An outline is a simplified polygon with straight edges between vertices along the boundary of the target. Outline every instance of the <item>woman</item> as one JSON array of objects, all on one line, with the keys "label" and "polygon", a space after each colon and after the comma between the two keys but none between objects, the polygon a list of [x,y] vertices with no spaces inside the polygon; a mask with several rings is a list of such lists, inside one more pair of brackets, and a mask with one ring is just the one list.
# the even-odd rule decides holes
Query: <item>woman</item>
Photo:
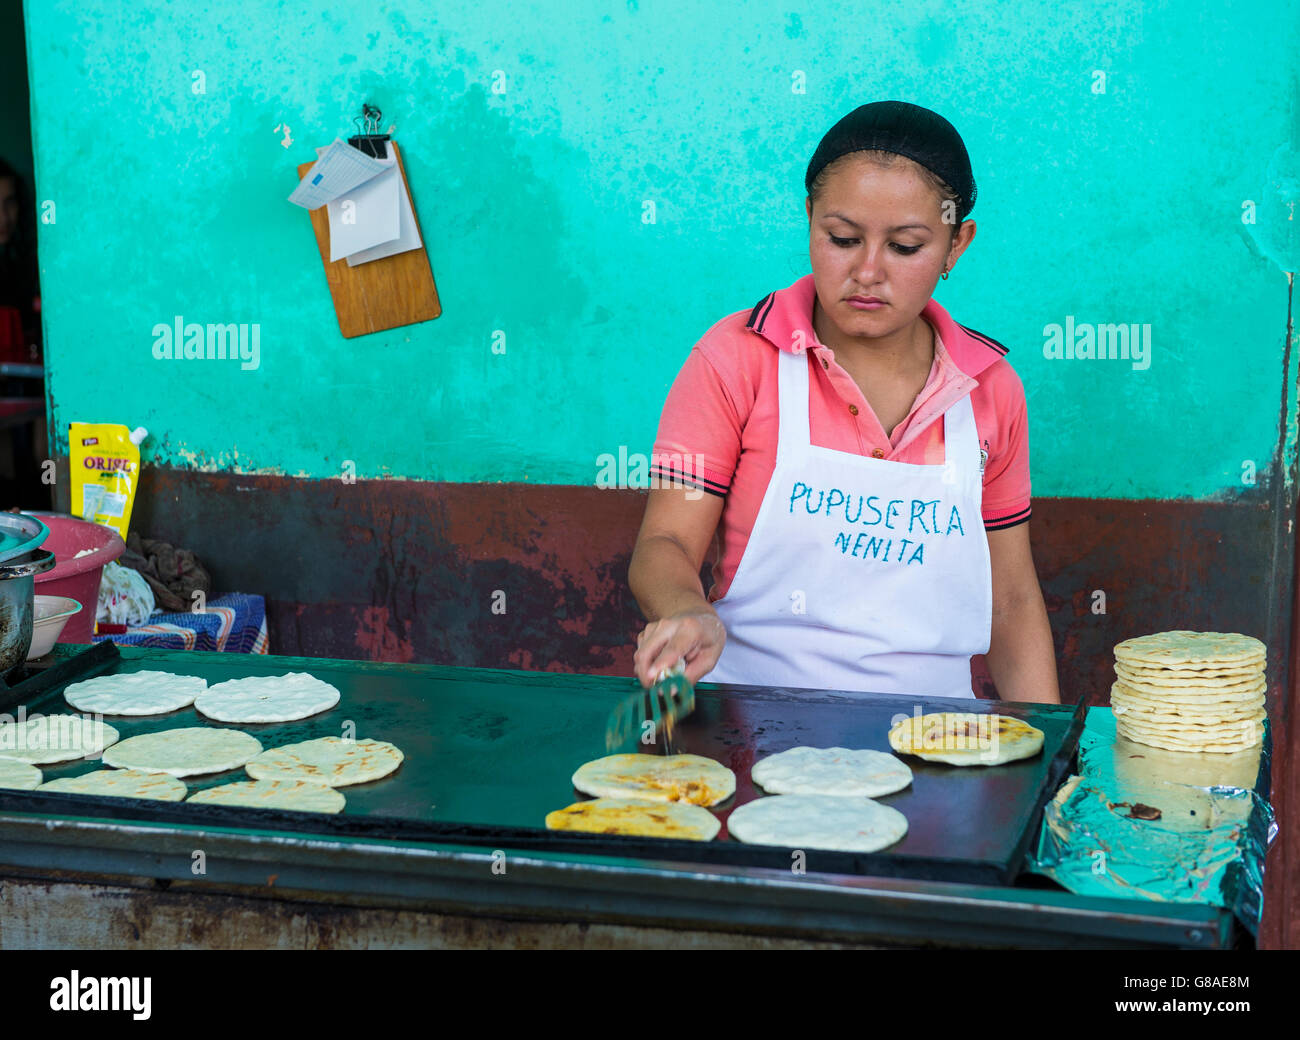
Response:
[{"label": "woman", "polygon": [[[996,341],[956,323],[930,296],[973,240],[975,187],[965,146],[953,126],[936,113],[902,101],[862,105],[831,128],[815,151],[805,176],[812,274],[715,324],[696,345],[673,385],[661,418],[652,471],[662,484],[651,491],[629,571],[630,586],[650,624],[639,635],[634,667],[643,685],[683,657],[691,680],[923,696],[973,697],[969,659],[982,652],[1001,699],[1059,703],[1050,629],[1030,550],[1028,446],[1023,388]],[[711,591],[705,596],[698,574],[710,544],[717,548]]]}]

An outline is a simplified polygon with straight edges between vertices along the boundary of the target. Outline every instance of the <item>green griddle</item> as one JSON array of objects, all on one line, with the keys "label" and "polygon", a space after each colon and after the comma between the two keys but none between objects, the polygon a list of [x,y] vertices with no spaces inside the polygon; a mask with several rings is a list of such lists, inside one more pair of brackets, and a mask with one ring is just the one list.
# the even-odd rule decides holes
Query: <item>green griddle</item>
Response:
[{"label": "green griddle", "polygon": [[[0,712],[74,712],[61,695],[65,685],[94,675],[152,669],[201,676],[211,683],[304,670],[339,688],[342,700],[331,710],[291,723],[226,725],[206,719],[190,707],[158,717],[105,716],[123,740],[142,733],[194,725],[241,729],[271,748],[327,735],[391,741],[405,753],[399,770],[378,781],[342,788],[348,804],[340,815],[0,789],[0,811],[235,830],[580,855],[621,863],[650,861],[707,864],[730,868],[790,870],[792,850],[731,841],[724,826],[731,809],[761,795],[749,779],[755,760],[796,745],[889,749],[885,733],[901,711],[1000,711],[1044,730],[1044,751],[1031,759],[993,767],[956,767],[906,758],[915,776],[910,789],[879,799],[907,816],[910,830],[901,842],[874,854],[806,850],[807,871],[978,884],[1009,885],[1019,874],[1043,804],[1066,776],[1082,724],[1082,712],[1068,706],[884,696],[841,698],[824,692],[698,684],[695,711],[673,731],[674,750],[714,758],[737,773],[736,795],[712,809],[724,823],[718,839],[708,842],[546,831],[544,816],[579,799],[569,780],[579,764],[605,755],[605,726],[612,709],[637,688],[631,679],[603,676],[124,648],[105,642],[84,650],[60,645],[53,667],[10,677],[10,690],[0,695]],[[191,791],[249,778],[242,769],[183,779]],[[39,767],[47,780],[103,768],[98,760]]]}]

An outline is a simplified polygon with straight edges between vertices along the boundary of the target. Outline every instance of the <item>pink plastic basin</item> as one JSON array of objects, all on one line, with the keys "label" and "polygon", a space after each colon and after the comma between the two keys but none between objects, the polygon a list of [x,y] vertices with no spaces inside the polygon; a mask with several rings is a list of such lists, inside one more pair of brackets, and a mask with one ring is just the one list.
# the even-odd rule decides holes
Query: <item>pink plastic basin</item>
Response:
[{"label": "pink plastic basin", "polygon": [[[93,636],[99,589],[104,565],[117,559],[126,550],[123,540],[110,528],[65,514],[32,512],[49,527],[49,535],[42,547],[53,552],[57,561],[54,568],[36,576],[36,594],[69,597],[82,604],[82,609],[68,620],[60,639],[64,643],[90,643]],[[93,550],[80,558],[76,555],[85,548]]]}]

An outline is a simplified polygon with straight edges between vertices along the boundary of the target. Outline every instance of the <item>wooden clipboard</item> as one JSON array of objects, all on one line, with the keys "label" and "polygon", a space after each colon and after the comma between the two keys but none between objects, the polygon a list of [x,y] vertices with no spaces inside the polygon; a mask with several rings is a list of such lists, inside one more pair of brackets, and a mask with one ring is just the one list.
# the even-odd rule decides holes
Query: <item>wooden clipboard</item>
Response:
[{"label": "wooden clipboard", "polygon": [[[329,232],[327,206],[322,206],[309,212],[342,336],[348,338],[434,319],[440,316],[441,308],[425,246],[350,268],[344,257],[332,263],[329,259]],[[399,166],[399,175],[418,229],[418,216],[407,180],[400,152],[395,142],[389,141]],[[302,164],[297,168],[300,181],[315,161]],[[421,229],[421,243],[426,240]]]}]

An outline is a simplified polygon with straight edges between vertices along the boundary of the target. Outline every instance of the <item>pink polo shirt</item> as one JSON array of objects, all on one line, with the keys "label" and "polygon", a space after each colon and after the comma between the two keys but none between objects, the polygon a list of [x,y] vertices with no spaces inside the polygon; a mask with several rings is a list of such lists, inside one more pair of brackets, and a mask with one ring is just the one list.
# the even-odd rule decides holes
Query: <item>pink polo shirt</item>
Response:
[{"label": "pink polo shirt", "polygon": [[945,459],[942,414],[969,392],[981,447],[986,456],[983,474],[983,520],[988,531],[1023,523],[1030,517],[1030,484],[1026,405],[1022,383],[1004,357],[1008,349],[987,336],[956,323],[932,298],[921,313],[935,330],[935,356],[928,379],[903,420],[888,437],[857,384],[811,329],[815,284],[811,274],[761,300],[752,310],[730,314],[708,330],[691,351],[672,386],[663,409],[651,462],[651,478],[679,480],[726,499],[712,548],[714,585],[707,596],[711,602],[725,595],[745,548],[775,466],[778,428],[778,350],[793,352],[802,343],[810,358],[810,437],[813,445],[905,463],[941,465]]}]

